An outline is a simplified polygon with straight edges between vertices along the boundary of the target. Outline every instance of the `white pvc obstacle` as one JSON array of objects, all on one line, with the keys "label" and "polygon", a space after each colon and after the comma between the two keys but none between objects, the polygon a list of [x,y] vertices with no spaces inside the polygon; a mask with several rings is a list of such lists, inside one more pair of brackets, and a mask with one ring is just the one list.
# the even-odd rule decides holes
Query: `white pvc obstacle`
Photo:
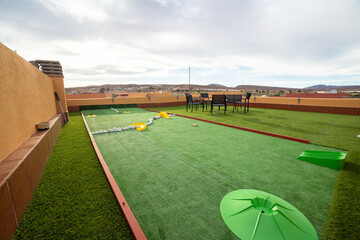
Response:
[{"label": "white pvc obstacle", "polygon": [[[138,125],[134,126],[128,125],[130,126],[119,128],[114,127],[113,129],[101,130],[94,132],[92,132],[93,135],[106,133],[119,132],[131,129],[134,129],[138,127]],[[148,119],[148,121],[150,122],[146,123],[146,127],[147,126],[151,124],[152,124],[153,120],[155,120],[160,118],[163,116],[156,116],[156,117]],[[173,115],[169,115],[169,117],[172,117],[176,115],[174,113]],[[116,111],[119,112],[116,109],[112,108],[111,109]]]},{"label": "white pvc obstacle", "polygon": [[110,108],[118,113],[121,111],[116,110],[118,109],[112,108]]}]

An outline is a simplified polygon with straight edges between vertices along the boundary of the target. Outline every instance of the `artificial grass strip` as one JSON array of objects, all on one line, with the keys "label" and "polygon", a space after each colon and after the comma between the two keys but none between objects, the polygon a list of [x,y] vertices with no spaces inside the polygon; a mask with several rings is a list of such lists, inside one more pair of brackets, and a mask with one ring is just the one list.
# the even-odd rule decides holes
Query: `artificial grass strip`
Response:
[{"label": "artificial grass strip", "polygon": [[310,140],[311,143],[321,145],[347,150],[359,148],[360,144],[360,138],[355,137],[360,133],[360,116],[318,113],[294,111],[254,108],[250,108],[249,113],[244,114],[241,110],[233,112],[230,106],[224,116],[223,107],[219,112],[216,108],[211,115],[209,108],[202,113],[202,109],[195,111],[186,111],[185,106],[175,106],[173,107],[150,108],[157,111],[166,111],[172,113],[190,116],[213,121],[269,132]]},{"label": "artificial grass strip", "polygon": [[339,175],[334,191],[334,195],[331,204],[328,221],[326,223],[324,233],[323,232],[324,239],[331,239],[335,240],[340,239],[360,239],[360,212],[358,208],[360,204],[360,155],[359,146],[357,149],[351,149],[347,156],[345,164]]},{"label": "artificial grass strip", "polygon": [[[233,235],[224,224],[220,215],[219,207],[222,197],[231,191],[243,188],[252,188],[268,192],[278,196],[291,203],[307,216],[319,234],[327,217],[326,210],[330,201],[338,172],[334,170],[296,160],[297,156],[305,150],[335,150],[329,148],[308,144],[304,144],[234,129],[209,123],[178,117],[157,120],[144,131],[129,130],[124,132],[95,135],[94,137],[103,156],[142,228],[149,239],[234,239]],[[113,115],[106,113],[112,110],[104,110],[106,115],[96,112],[97,118],[85,118],[93,131],[109,128],[126,126],[135,121],[143,121],[157,114],[139,110],[132,115]],[[193,122],[199,126],[193,127]]]},{"label": "artificial grass strip", "polygon": [[82,119],[79,113],[70,113],[70,122],[65,125],[61,131],[41,178],[28,207],[15,234],[14,239],[132,239],[132,236],[124,217],[111,190],[93,149]]},{"label": "artificial grass strip", "polygon": [[[256,130],[254,129],[246,128],[238,126],[228,124],[224,123],[207,120],[193,117],[185,115],[177,114],[177,116],[184,117],[192,119],[216,124],[220,125],[234,128],[242,130],[256,133],[261,134],[267,135],[269,136],[281,138],[294,141],[305,143],[309,143],[309,141],[304,139],[296,138],[288,136],[276,134],[268,132]],[[148,111],[155,111],[153,110],[145,109]]]},{"label": "artificial grass strip", "polygon": [[259,130],[301,138],[305,139],[309,139],[311,143],[347,150],[349,151],[343,168],[340,172],[334,190],[333,198],[330,204],[329,216],[322,233],[322,239],[360,239],[360,213],[357,209],[360,204],[360,138],[355,137],[359,134],[360,124],[360,116],[303,112],[268,109],[250,108],[250,112],[246,114],[239,110],[238,112],[232,113],[232,109],[225,115],[220,111],[216,111],[212,114],[208,111],[203,112],[201,111],[186,112],[185,106],[174,107],[153,108],[153,110],[164,111],[206,119]]}]

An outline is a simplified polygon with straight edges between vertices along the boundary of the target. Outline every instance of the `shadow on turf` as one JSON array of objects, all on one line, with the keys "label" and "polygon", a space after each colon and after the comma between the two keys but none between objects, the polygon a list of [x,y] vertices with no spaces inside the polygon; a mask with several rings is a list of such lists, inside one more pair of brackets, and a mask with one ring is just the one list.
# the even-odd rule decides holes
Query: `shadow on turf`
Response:
[{"label": "shadow on turf", "polygon": [[344,171],[351,172],[353,174],[360,175],[360,164],[348,161],[346,161],[344,166],[343,169]]}]

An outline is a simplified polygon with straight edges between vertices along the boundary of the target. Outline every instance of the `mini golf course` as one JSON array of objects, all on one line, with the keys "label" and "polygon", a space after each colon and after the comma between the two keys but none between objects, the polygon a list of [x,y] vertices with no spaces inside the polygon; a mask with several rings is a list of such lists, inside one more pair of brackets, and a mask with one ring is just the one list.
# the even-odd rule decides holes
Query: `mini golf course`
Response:
[{"label": "mini golf course", "polygon": [[[296,142],[235,129],[210,123],[175,116],[168,119],[161,118],[156,120],[144,131],[131,130],[93,135],[95,140],[111,172],[148,239],[238,239],[223,221],[220,211],[220,202],[227,193],[240,189],[254,189],[275,195],[290,203],[306,216],[319,234],[327,217],[327,210],[338,173],[338,171],[296,159],[305,150],[322,151],[339,151],[336,149]],[[128,126],[133,123],[146,122],[158,114],[135,108],[121,109],[121,114],[109,109],[83,110],[84,116],[92,132]]]}]

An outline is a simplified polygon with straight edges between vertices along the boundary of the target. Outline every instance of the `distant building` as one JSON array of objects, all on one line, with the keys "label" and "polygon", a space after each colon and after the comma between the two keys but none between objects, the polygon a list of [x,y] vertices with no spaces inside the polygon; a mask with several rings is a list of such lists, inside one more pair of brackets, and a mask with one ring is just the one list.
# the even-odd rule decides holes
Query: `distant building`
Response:
[{"label": "distant building", "polygon": [[334,94],[338,93],[337,90],[333,89],[334,90],[326,91],[318,91],[315,93],[322,93],[320,94],[329,93],[333,94],[336,93]]},{"label": "distant building", "polygon": [[106,98],[106,94],[104,93],[90,93],[86,94],[66,94],[66,99],[77,99],[98,98]]}]

